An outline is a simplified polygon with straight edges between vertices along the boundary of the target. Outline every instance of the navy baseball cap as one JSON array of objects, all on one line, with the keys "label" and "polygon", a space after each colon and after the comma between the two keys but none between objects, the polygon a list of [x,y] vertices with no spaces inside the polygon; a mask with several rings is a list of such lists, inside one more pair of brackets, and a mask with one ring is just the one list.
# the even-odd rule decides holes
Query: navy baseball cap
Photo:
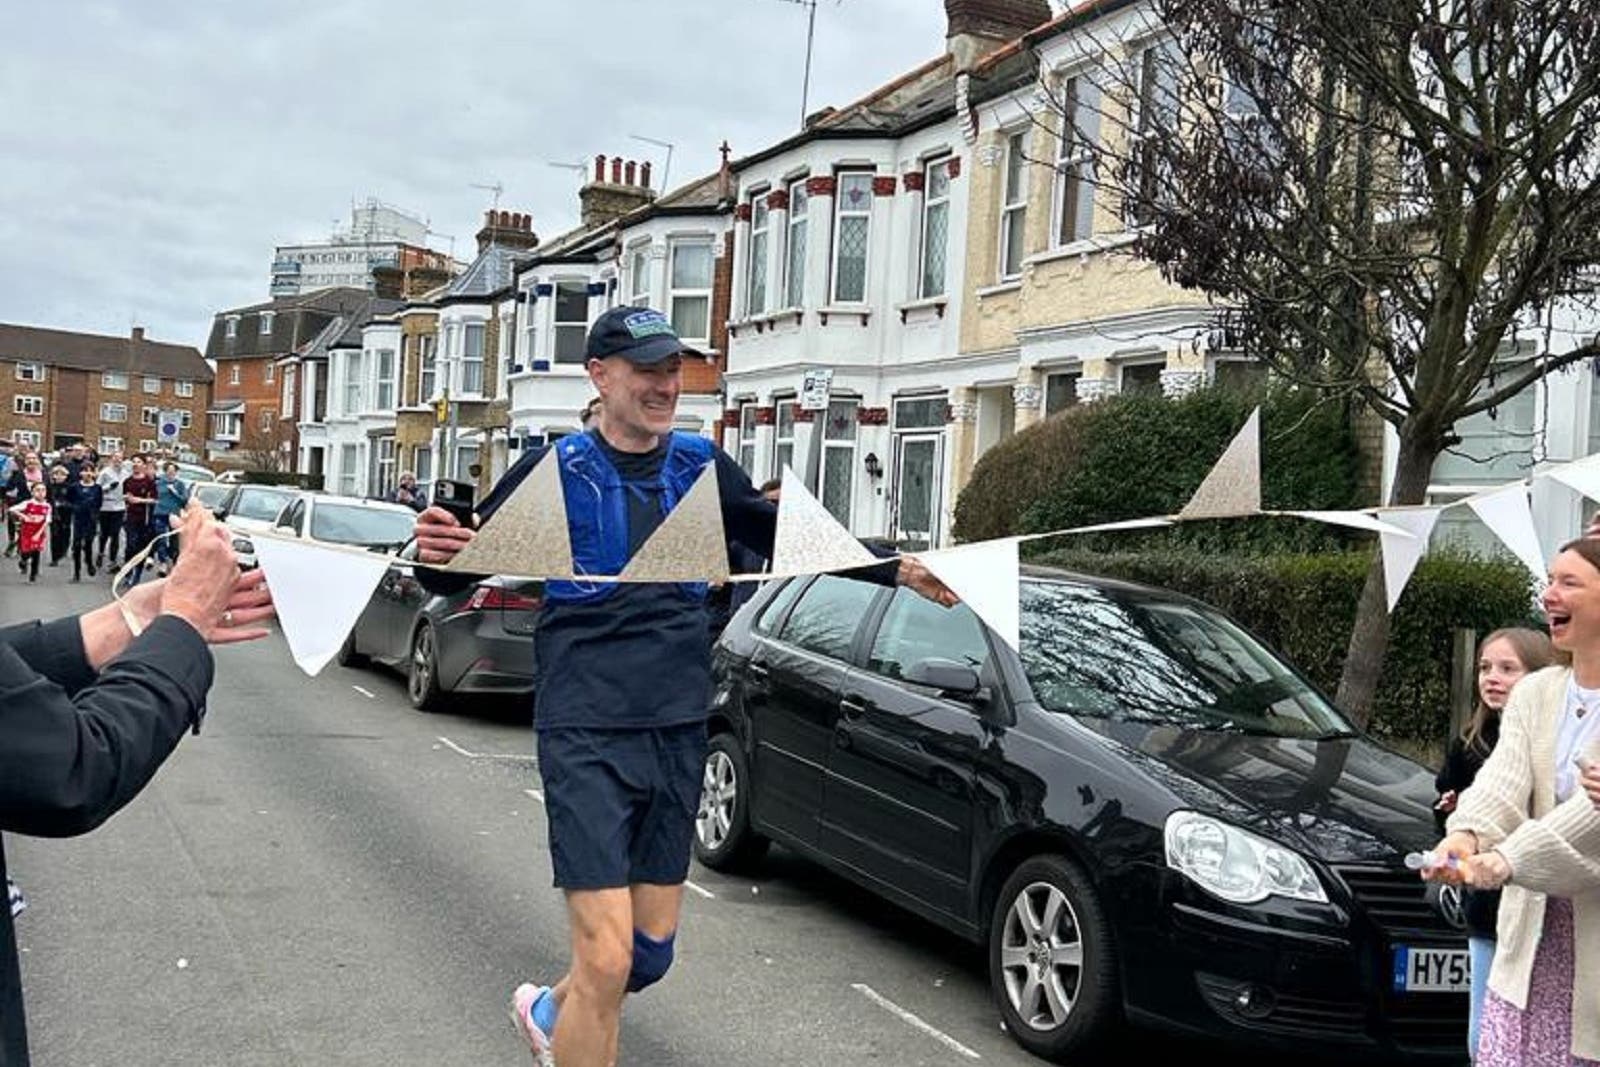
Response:
[{"label": "navy baseball cap", "polygon": [[602,359],[613,356],[619,356],[641,366],[655,365],[675,355],[701,356],[701,352],[686,345],[680,340],[667,317],[660,312],[646,307],[620,306],[604,312],[596,321],[588,333],[585,354],[586,359]]}]

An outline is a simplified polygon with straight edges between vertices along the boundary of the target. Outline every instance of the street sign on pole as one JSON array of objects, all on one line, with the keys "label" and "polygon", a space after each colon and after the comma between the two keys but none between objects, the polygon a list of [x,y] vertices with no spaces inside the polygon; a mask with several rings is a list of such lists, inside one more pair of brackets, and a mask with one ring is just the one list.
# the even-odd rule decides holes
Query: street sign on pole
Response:
[{"label": "street sign on pole", "polygon": [[175,411],[161,411],[158,415],[158,444],[167,445],[175,444],[178,440],[181,423],[181,412]]},{"label": "street sign on pole", "polygon": [[799,409],[805,411],[826,411],[829,401],[833,372],[832,368],[812,368],[805,372],[798,400]]}]

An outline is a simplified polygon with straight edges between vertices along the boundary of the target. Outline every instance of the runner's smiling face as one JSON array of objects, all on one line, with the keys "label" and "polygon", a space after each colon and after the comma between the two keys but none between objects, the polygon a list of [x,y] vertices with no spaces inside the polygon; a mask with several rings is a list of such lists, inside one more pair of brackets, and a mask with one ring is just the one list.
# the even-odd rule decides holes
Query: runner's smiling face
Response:
[{"label": "runner's smiling face", "polygon": [[617,355],[588,362],[591,378],[603,401],[600,411],[600,431],[612,445],[627,450],[647,450],[655,445],[655,439],[672,432],[681,383],[682,358],[675,355],[654,364],[643,367]]}]

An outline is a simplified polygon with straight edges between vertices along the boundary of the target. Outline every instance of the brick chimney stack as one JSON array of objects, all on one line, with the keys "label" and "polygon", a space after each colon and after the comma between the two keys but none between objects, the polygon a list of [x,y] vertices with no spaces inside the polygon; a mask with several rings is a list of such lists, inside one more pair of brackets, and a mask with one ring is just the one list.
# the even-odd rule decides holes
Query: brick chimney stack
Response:
[{"label": "brick chimney stack", "polygon": [[955,58],[957,70],[968,70],[983,56],[996,48],[1049,21],[1053,16],[1047,0],[944,0],[947,19],[947,52]]},{"label": "brick chimney stack", "polygon": [[478,247],[480,254],[493,243],[513,248],[530,249],[537,247],[539,240],[532,228],[532,219],[530,214],[490,210],[485,212],[484,226],[476,235]]},{"label": "brick chimney stack", "polygon": [[582,224],[588,228],[594,228],[626,214],[653,201],[656,193],[649,188],[650,164],[642,164],[619,157],[609,157],[610,169],[608,181],[606,167],[608,156],[596,155],[593,180],[582,188],[579,193]]},{"label": "brick chimney stack", "polygon": [[145,337],[145,329],[141,326],[133,326],[131,329],[131,339],[135,344],[143,342]]}]

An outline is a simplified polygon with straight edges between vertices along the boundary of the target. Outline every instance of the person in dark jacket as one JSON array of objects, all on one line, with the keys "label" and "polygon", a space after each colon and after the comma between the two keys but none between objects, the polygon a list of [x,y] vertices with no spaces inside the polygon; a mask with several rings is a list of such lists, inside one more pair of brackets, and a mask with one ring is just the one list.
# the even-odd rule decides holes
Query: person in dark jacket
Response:
[{"label": "person in dark jacket", "polygon": [[[1474,713],[1458,737],[1453,740],[1435,782],[1439,796],[1434,815],[1441,832],[1461,793],[1470,786],[1498,741],[1501,713],[1516,682],[1525,675],[1553,664],[1557,653],[1547,634],[1526,628],[1508,628],[1492,632],[1481,642],[1478,650],[1477,683],[1479,698]],[[1470,991],[1468,1051],[1476,1059],[1482,1007],[1496,943],[1500,890],[1473,890],[1462,887],[1463,903],[1471,961],[1472,987]]]},{"label": "person in dark jacket", "polygon": [[[623,998],[662,979],[672,962],[706,751],[711,678],[705,583],[606,583],[548,580],[534,644],[538,749],[556,886],[565,891],[572,929],[572,964],[567,976],[551,986],[521,984],[512,995],[512,1021],[538,1058],[556,1054],[562,1067],[601,1067],[614,1061]],[[777,508],[758,493],[735,461],[706,438],[673,431],[685,347],[659,311],[626,305],[601,314],[585,342],[589,373],[602,399],[597,427],[524,454],[482,503],[477,518],[486,523],[551,449],[563,484],[574,567],[579,574],[617,575],[706,470],[715,464],[725,536],[764,556],[772,553]],[[416,530],[422,562],[446,563],[476,534],[440,507],[419,514]],[[948,605],[956,599],[920,562],[904,560],[860,573],[865,579],[901,584]],[[472,578],[417,569],[418,580],[436,591]]]},{"label": "person in dark jacket", "polygon": [[72,523],[72,503],[77,487],[69,477],[69,472],[65,465],[57,464],[50,469],[49,492],[48,496],[52,509],[50,537],[50,566],[55,568],[68,553],[71,541]]},{"label": "person in dark jacket", "polygon": [[[208,646],[265,636],[251,625],[274,613],[259,571],[240,576],[227,530],[198,508],[184,523],[187,551],[169,579],[133,589],[124,600],[72,618],[0,628],[0,831],[46,837],[77,836],[91,831],[127,804],[147,783],[187,730],[198,731],[214,669]],[[0,1067],[28,1067],[29,1057],[20,974],[12,912],[0,909]],[[0,847],[0,880],[8,880],[3,851]]]},{"label": "person in dark jacket", "polygon": [[80,469],[78,482],[75,486],[71,501],[72,517],[72,555],[74,571],[73,581],[80,581],[85,566],[91,578],[96,575],[95,545],[103,494],[96,480],[96,470],[85,463]]}]

